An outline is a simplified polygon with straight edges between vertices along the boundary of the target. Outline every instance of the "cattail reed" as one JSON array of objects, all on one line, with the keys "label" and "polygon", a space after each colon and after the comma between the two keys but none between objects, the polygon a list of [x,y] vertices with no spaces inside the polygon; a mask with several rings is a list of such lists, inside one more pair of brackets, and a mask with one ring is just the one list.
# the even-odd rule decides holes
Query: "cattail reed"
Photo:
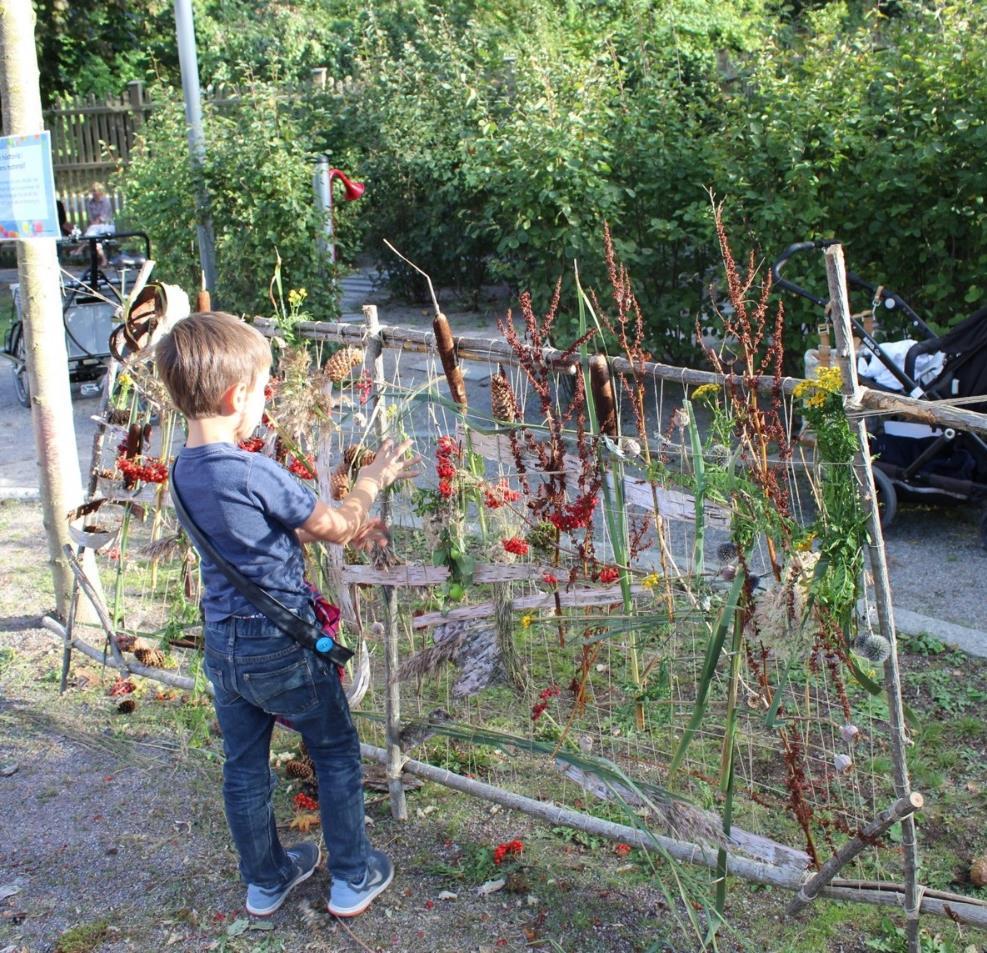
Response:
[{"label": "cattail reed", "polygon": [[436,338],[436,344],[449,387],[452,400],[464,410],[468,406],[466,390],[462,372],[456,356],[454,340],[448,320],[440,311],[433,320],[433,328]]}]

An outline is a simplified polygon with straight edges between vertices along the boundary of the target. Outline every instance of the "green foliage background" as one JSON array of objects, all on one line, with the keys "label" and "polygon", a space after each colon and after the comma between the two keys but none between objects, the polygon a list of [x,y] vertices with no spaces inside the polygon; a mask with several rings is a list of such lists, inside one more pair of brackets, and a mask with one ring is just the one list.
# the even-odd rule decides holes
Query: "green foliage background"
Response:
[{"label": "green foliage background", "polygon": [[[586,283],[602,288],[601,224],[607,219],[643,302],[655,353],[683,359],[695,321],[711,310],[718,262],[706,188],[724,199],[734,242],[760,247],[769,257],[793,241],[834,235],[844,241],[852,270],[896,289],[943,328],[981,303],[987,264],[984,195],[987,182],[987,5],[973,0],[898,0],[894,3],[667,0],[372,0],[357,9],[336,0],[307,0],[291,5],[273,0],[201,0],[195,4],[203,82],[255,83],[256,104],[233,115],[209,114],[210,183],[219,191],[217,216],[230,224],[221,242],[229,299],[243,308],[266,283],[274,243],[282,251],[289,283],[314,283],[309,164],[320,149],[369,186],[339,234],[379,254],[387,237],[441,282],[472,290],[492,280],[531,290],[540,302],[577,258]],[[148,126],[148,155],[124,180],[135,216],[169,252],[192,242],[192,211],[177,114],[163,108]],[[151,69],[162,83],[155,95],[178,100],[171,37],[165,29],[143,49],[144,64],[122,57],[120,69]],[[302,85],[315,64],[352,81],[320,94],[277,100],[272,90]],[[788,325],[799,352],[820,315],[790,300]],[[416,291],[414,278],[381,253],[398,284]],[[819,264],[814,273],[791,272],[820,291],[825,282]],[[76,78],[93,86],[102,74],[82,67]],[[146,0],[159,26],[165,14]]]}]

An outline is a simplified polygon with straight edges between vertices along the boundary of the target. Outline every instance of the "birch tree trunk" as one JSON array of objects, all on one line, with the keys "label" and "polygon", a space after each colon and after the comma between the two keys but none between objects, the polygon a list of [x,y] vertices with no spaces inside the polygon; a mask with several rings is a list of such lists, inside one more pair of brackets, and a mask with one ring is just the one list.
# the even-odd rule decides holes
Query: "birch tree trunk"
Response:
[{"label": "birch tree trunk", "polygon": [[[31,413],[40,471],[40,488],[58,613],[63,619],[67,616],[73,577],[61,547],[70,542],[65,514],[83,500],[71,401],[56,248],[54,239],[19,240],[17,244],[18,273],[24,324],[28,379],[32,400]],[[0,7],[0,99],[3,105],[4,135],[28,135],[44,131],[34,33],[35,16],[30,0],[5,0]]]}]

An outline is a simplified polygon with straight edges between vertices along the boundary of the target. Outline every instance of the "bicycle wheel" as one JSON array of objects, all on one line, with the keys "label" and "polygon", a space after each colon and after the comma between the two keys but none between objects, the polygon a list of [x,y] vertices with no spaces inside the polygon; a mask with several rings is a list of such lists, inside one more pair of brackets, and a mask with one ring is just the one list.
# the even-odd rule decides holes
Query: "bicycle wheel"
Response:
[{"label": "bicycle wheel", "polygon": [[14,348],[14,354],[16,362],[13,368],[15,396],[20,404],[26,408],[30,408],[31,401],[28,377],[26,366],[26,351],[23,332],[21,330]]}]

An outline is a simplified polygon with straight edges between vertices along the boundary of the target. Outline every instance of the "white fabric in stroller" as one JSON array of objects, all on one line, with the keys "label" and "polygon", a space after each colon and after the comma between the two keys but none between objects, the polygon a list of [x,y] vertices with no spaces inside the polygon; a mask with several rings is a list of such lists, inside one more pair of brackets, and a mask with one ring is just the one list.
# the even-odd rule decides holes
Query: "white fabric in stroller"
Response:
[{"label": "white fabric in stroller", "polygon": [[[903,386],[875,353],[866,344],[862,344],[858,356],[858,375],[869,378],[876,386],[895,391],[904,391]],[[918,356],[915,363],[914,376],[915,382],[924,387],[931,383],[942,373],[945,357],[943,352],[938,351],[931,354],[923,354]],[[905,358],[909,350],[916,342],[909,339],[899,341],[880,343],[881,350],[900,370],[904,371]]]}]

